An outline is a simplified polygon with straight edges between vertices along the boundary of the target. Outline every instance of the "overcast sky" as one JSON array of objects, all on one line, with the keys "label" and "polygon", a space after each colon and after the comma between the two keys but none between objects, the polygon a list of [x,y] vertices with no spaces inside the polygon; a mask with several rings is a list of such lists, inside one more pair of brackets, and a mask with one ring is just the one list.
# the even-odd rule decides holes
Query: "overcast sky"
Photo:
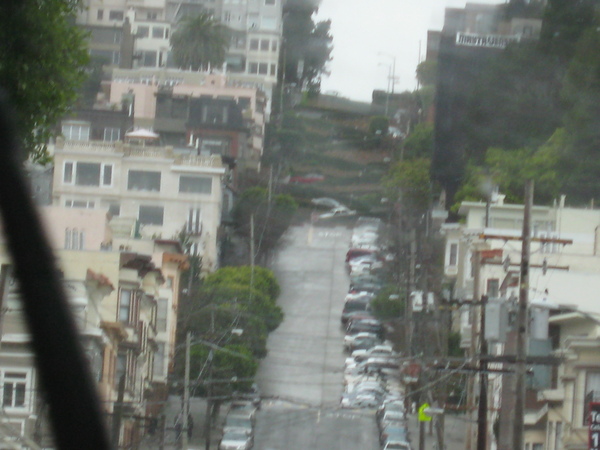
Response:
[{"label": "overcast sky", "polygon": [[[442,30],[444,11],[445,6],[465,7],[465,0],[322,0],[316,17],[318,21],[332,19],[333,51],[333,60],[328,64],[332,75],[323,78],[321,90],[324,94],[333,90],[343,97],[370,102],[373,89],[386,90],[395,59],[395,92],[416,89],[415,69],[419,61],[419,45],[421,60],[425,59],[427,33],[429,29]],[[504,0],[479,0],[472,3],[504,3]]]}]

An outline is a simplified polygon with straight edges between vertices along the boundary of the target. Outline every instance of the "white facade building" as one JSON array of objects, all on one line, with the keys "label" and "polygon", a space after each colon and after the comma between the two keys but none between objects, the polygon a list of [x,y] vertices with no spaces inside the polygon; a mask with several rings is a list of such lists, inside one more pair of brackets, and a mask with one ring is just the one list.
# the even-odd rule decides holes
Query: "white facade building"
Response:
[{"label": "white facade building", "polygon": [[213,271],[218,264],[217,233],[220,224],[222,199],[222,180],[225,170],[219,155],[204,157],[187,154],[175,154],[171,147],[137,146],[120,142],[111,143],[92,141],[64,141],[60,138],[54,147],[55,169],[53,184],[53,201],[55,205],[78,208],[103,209],[123,221],[134,221],[138,224],[133,233],[146,238],[174,239],[184,227],[192,241],[192,253],[201,256],[204,271]]}]

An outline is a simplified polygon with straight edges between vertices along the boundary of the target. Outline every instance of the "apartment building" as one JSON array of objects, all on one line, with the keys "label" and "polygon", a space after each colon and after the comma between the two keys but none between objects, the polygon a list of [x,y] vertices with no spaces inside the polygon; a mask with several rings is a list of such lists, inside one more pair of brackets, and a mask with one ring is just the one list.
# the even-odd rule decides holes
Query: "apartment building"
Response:
[{"label": "apartment building", "polygon": [[[563,198],[553,206],[534,206],[532,212],[532,238],[529,277],[530,333],[528,339],[528,355],[544,357],[563,354],[566,346],[575,353],[582,351],[577,346],[580,340],[593,335],[568,324],[580,323],[600,313],[595,297],[600,287],[600,258],[598,252],[600,214],[598,210],[566,207]],[[506,318],[504,327],[497,322],[496,332],[503,328],[505,332],[490,337],[487,324],[488,352],[493,355],[514,354],[514,334],[511,330],[508,312],[514,310],[519,294],[519,280],[524,206],[504,204],[502,195],[488,206],[482,202],[463,202],[458,213],[464,217],[464,224],[445,224],[446,244],[444,271],[447,283],[452,289],[454,298],[466,302],[454,321],[455,330],[461,332],[463,349],[471,348],[471,338],[479,340],[478,310],[467,304],[480,296],[486,296],[494,309],[485,309],[489,319]],[[549,413],[556,405],[553,400],[558,388],[564,395],[565,408],[578,396],[581,400],[585,395],[585,364],[567,362],[558,366],[546,365],[532,365],[527,381],[528,392],[525,415],[525,440],[529,449],[554,448],[555,442],[563,442],[567,435],[567,423]],[[488,424],[498,421],[500,441],[496,442],[490,426],[488,430],[488,441],[504,449],[509,444],[511,433],[510,416],[515,400],[511,392],[512,374],[492,374],[488,376],[489,413]],[[574,364],[579,370],[579,391],[561,389],[560,385],[561,373],[572,371],[568,364]],[[511,369],[511,365],[495,364],[494,369]],[[477,268],[473,261],[476,253],[481,261]],[[581,414],[573,418],[573,423],[581,422]],[[582,361],[590,356],[581,354]],[[570,431],[570,439],[576,439]]]},{"label": "apartment building", "polygon": [[223,74],[216,73],[210,74],[168,69],[158,71],[147,69],[122,70],[115,68],[110,86],[110,104],[120,104],[123,99],[131,95],[134,99],[133,113],[136,125],[152,129],[159,134],[163,143],[179,148],[196,149],[199,155],[220,155],[234,164],[238,171],[259,168],[263,151],[267,100],[266,95],[255,87],[238,83]]},{"label": "apartment building", "polygon": [[[58,207],[43,207],[41,216],[51,244],[55,251],[65,290],[98,391],[103,411],[110,422],[118,396],[119,382],[123,375],[125,407],[123,411],[120,445],[138,445],[151,419],[156,417],[167,395],[167,377],[173,361],[180,277],[188,261],[177,241],[121,238],[123,228],[113,231],[106,211]],[[2,299],[5,310],[1,320],[0,375],[4,414],[3,421],[6,436],[33,438],[42,445],[51,445],[52,437],[47,424],[47,411],[39,394],[34,358],[29,347],[29,334],[25,325],[17,285],[10,271],[10,261],[3,241],[0,245],[0,265],[5,286]]]},{"label": "apartment building", "polygon": [[226,172],[219,155],[201,156],[190,153],[178,153],[171,147],[146,146],[120,142],[88,141],[70,141],[59,138],[53,148],[55,165],[53,184],[53,199],[54,205],[70,208],[100,209],[109,212],[112,217],[118,217],[123,221],[135,222],[134,237],[174,240],[183,229],[187,233],[192,244],[189,252],[201,257],[203,270],[210,272],[218,266],[218,233],[221,215],[222,193],[222,179]]},{"label": "apartment building", "polygon": [[78,16],[77,23],[91,31],[90,55],[104,58],[107,64],[114,68],[157,68],[174,67],[170,55],[170,37],[180,19],[204,12],[208,12],[230,29],[231,40],[223,69],[232,81],[257,87],[267,95],[267,113],[269,113],[273,87],[276,83],[282,30],[282,0],[212,0],[180,2],[160,0],[145,0],[133,2],[129,0],[86,0],[85,7]]}]

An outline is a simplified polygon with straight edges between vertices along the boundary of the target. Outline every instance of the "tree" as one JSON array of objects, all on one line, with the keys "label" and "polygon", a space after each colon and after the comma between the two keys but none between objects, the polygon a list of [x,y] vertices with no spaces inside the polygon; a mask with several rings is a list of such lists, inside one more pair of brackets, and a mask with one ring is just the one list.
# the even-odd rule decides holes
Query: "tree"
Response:
[{"label": "tree", "polygon": [[209,13],[202,13],[197,16],[182,18],[171,37],[172,53],[175,64],[180,68],[198,71],[207,69],[211,66],[219,66],[225,61],[225,54],[229,44],[229,29],[215,19]]},{"label": "tree", "polygon": [[85,71],[88,61],[88,56],[85,32],[75,26],[73,20],[79,6],[79,1],[63,0],[24,0],[22,1],[4,1],[0,7],[0,86],[5,90],[15,110],[16,133],[25,151],[34,159],[40,159],[46,156],[46,145],[54,127],[60,118],[64,116],[77,97],[77,90],[85,78]]},{"label": "tree", "polygon": [[250,238],[251,234],[251,216],[254,220],[254,243],[257,254],[263,256],[274,249],[282,235],[287,230],[298,207],[297,203],[291,196],[283,194],[276,195],[269,201],[267,189],[259,187],[253,187],[243,192],[233,210],[233,214],[236,230],[242,236]]},{"label": "tree", "polygon": [[419,123],[411,132],[404,141],[403,146],[403,157],[409,159],[422,157],[429,158],[432,156],[434,143],[434,129],[432,124],[428,123]]},{"label": "tree", "polygon": [[386,135],[388,133],[389,123],[389,118],[385,116],[375,116],[371,118],[369,125],[369,133],[373,135],[377,135],[382,136]]},{"label": "tree", "polygon": [[400,161],[394,164],[382,180],[383,187],[387,197],[395,202],[399,200],[407,211],[411,211],[414,216],[418,216],[428,209],[431,196],[430,164],[430,159],[426,158],[418,158],[416,159]]},{"label": "tree", "polygon": [[275,303],[280,293],[280,286],[272,271],[256,265],[253,270],[250,266],[242,266],[240,267],[224,267],[209,275],[205,279],[203,285],[206,287],[212,287],[218,285],[228,285],[233,284],[250,286],[252,277],[252,287],[265,295]]},{"label": "tree", "polygon": [[279,82],[294,83],[301,86],[305,83],[309,92],[319,92],[321,76],[327,72],[327,64],[331,59],[332,43],[333,39],[330,33],[331,21],[314,22],[312,18],[316,8],[316,3],[306,0],[288,2],[285,8],[283,26],[283,45],[281,56],[285,74],[285,79]]},{"label": "tree", "polygon": [[421,86],[426,86],[435,85],[437,80],[437,61],[433,60],[426,60],[418,64],[416,71],[416,76],[418,81]]}]

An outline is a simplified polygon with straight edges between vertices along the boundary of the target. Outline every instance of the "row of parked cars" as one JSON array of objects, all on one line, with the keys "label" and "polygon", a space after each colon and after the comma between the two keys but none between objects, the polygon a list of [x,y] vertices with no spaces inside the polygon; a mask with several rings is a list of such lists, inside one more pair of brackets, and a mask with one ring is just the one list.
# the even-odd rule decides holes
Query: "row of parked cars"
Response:
[{"label": "row of parked cars", "polygon": [[410,449],[410,442],[406,425],[404,410],[403,386],[400,380],[400,367],[401,357],[386,339],[384,324],[372,315],[372,303],[383,286],[382,271],[389,259],[382,255],[380,240],[380,222],[376,219],[359,218],[351,239],[350,246],[346,256],[346,263],[350,278],[350,285],[341,316],[342,325],[345,329],[344,350],[350,355],[346,358],[344,372],[344,391],[341,401],[342,408],[368,408],[377,410],[376,417],[380,433],[380,442],[383,449]]},{"label": "row of parked cars", "polygon": [[239,395],[239,397],[231,402],[225,418],[222,437],[219,443],[219,450],[248,450],[252,448],[254,444],[254,430],[257,412],[261,405],[261,398],[256,387],[252,386],[251,392]]}]

